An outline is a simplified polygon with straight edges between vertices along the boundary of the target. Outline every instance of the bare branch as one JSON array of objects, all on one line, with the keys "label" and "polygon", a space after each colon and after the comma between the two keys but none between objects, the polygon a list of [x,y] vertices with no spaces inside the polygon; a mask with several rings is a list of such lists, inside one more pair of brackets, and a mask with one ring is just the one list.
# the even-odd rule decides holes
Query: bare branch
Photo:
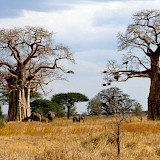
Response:
[{"label": "bare branch", "polygon": [[65,67],[61,66],[62,61],[67,61],[73,63],[75,63],[73,56],[73,54],[69,49],[69,48],[61,44],[54,44],[53,33],[49,32],[41,27],[30,27],[28,26],[23,28],[5,29],[0,29],[0,48],[1,52],[0,53],[1,57],[0,64],[0,77],[4,82],[4,83],[9,90],[15,90],[19,89],[20,90],[25,87],[29,87],[33,88],[44,84],[46,85],[56,79],[64,79],[62,73],[73,73],[73,71],[65,69]]},{"label": "bare branch", "polygon": [[4,62],[0,60],[0,67],[2,67],[4,65],[8,67],[13,71],[15,71],[13,66],[6,62]]},{"label": "bare branch", "polygon": [[[20,64],[21,62],[21,57],[20,59],[19,51],[14,47],[9,43],[11,42],[8,42],[8,46],[12,52],[11,56],[12,55],[14,55],[14,57]],[[17,56],[15,52],[17,52],[18,54],[18,56]],[[19,57],[19,58],[18,59],[18,57]]]},{"label": "bare branch", "polygon": [[133,56],[133,57],[138,59],[139,63],[146,69],[148,70],[148,69],[142,62],[139,57],[135,56]]}]

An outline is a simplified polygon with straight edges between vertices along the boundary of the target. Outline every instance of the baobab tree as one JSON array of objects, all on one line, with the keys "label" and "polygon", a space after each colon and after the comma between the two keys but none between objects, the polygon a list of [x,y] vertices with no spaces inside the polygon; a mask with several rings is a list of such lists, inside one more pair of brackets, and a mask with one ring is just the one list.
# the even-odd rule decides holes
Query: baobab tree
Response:
[{"label": "baobab tree", "polygon": [[104,72],[105,74],[105,79],[109,85],[113,81],[126,81],[131,78],[137,77],[150,78],[150,90],[148,100],[148,118],[153,120],[160,119],[160,71],[159,67],[160,45],[160,10],[143,10],[133,15],[133,23],[128,26],[125,33],[118,33],[119,46],[119,50],[129,49],[129,52],[124,55],[122,64],[118,65],[115,61],[108,61],[107,66]]},{"label": "baobab tree", "polygon": [[54,80],[63,79],[63,73],[73,73],[73,72],[65,69],[61,64],[65,61],[69,61],[75,63],[73,56],[73,54],[69,49],[69,48],[61,44],[59,45],[55,43],[53,37],[53,33],[50,32],[40,27],[33,27],[27,26],[23,28],[4,29],[0,29],[0,88],[0,92],[8,96],[9,105],[8,116],[8,121],[20,121],[26,117],[30,116],[31,113],[30,108],[30,91],[33,91],[37,89],[37,87],[41,87],[43,90],[43,86]]}]

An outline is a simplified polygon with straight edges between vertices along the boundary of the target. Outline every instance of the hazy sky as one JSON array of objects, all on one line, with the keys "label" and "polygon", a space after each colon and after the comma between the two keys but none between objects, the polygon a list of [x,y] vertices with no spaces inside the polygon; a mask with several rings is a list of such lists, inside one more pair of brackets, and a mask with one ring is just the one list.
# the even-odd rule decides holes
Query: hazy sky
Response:
[{"label": "hazy sky", "polygon": [[[34,26],[40,26],[55,33],[55,38],[56,42],[62,43],[68,46],[75,54],[76,65],[68,65],[67,68],[71,67],[71,69],[75,71],[75,75],[67,75],[69,82],[61,81],[56,81],[46,87],[46,91],[52,88],[52,92],[48,93],[47,97],[43,97],[49,99],[53,94],[65,92],[79,92],[84,94],[91,99],[99,92],[103,89],[107,89],[107,87],[102,87],[103,82],[103,76],[101,73],[104,69],[107,61],[112,59],[121,60],[122,54],[128,51],[118,52],[117,49],[117,36],[118,32],[123,32],[132,21],[131,17],[136,12],[145,9],[160,9],[160,0],[85,0],[4,0],[0,0],[0,27],[3,28],[22,27],[27,25]],[[149,86],[150,84],[149,79],[136,78],[122,83],[114,83],[108,87],[118,86],[123,92],[128,94],[142,104],[144,110],[147,110],[147,101],[149,90]],[[86,111],[86,103],[82,103],[76,106],[79,113]],[[6,111],[3,106],[3,111]]]}]

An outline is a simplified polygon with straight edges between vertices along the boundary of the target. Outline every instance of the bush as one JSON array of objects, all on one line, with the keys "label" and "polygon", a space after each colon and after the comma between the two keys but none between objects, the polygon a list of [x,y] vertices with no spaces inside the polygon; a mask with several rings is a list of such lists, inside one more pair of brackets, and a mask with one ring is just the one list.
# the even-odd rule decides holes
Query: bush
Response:
[{"label": "bush", "polygon": [[1,119],[0,122],[0,128],[5,127],[5,124],[4,119]]}]

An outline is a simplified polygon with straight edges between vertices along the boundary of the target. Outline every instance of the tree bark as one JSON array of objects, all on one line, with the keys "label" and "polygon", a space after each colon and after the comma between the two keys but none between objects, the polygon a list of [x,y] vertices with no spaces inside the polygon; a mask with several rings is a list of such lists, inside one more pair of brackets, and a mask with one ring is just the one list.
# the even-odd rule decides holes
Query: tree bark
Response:
[{"label": "tree bark", "polygon": [[67,115],[68,120],[70,117],[70,106],[67,106],[68,110]]},{"label": "tree bark", "polygon": [[152,73],[151,80],[150,91],[148,99],[148,119],[155,120],[160,119],[160,79],[159,62],[159,53],[157,53],[153,58],[152,56],[151,63],[151,67]]},{"label": "tree bark", "polygon": [[151,82],[150,91],[148,99],[148,119],[154,120],[159,119],[160,119],[160,80],[158,79],[158,75],[157,78],[152,79]]},{"label": "tree bark", "polygon": [[24,88],[20,90],[14,90],[9,93],[9,102],[8,119],[6,120],[11,121],[22,121],[22,119],[23,119],[30,116],[31,112],[30,107],[30,89],[26,88]]}]

